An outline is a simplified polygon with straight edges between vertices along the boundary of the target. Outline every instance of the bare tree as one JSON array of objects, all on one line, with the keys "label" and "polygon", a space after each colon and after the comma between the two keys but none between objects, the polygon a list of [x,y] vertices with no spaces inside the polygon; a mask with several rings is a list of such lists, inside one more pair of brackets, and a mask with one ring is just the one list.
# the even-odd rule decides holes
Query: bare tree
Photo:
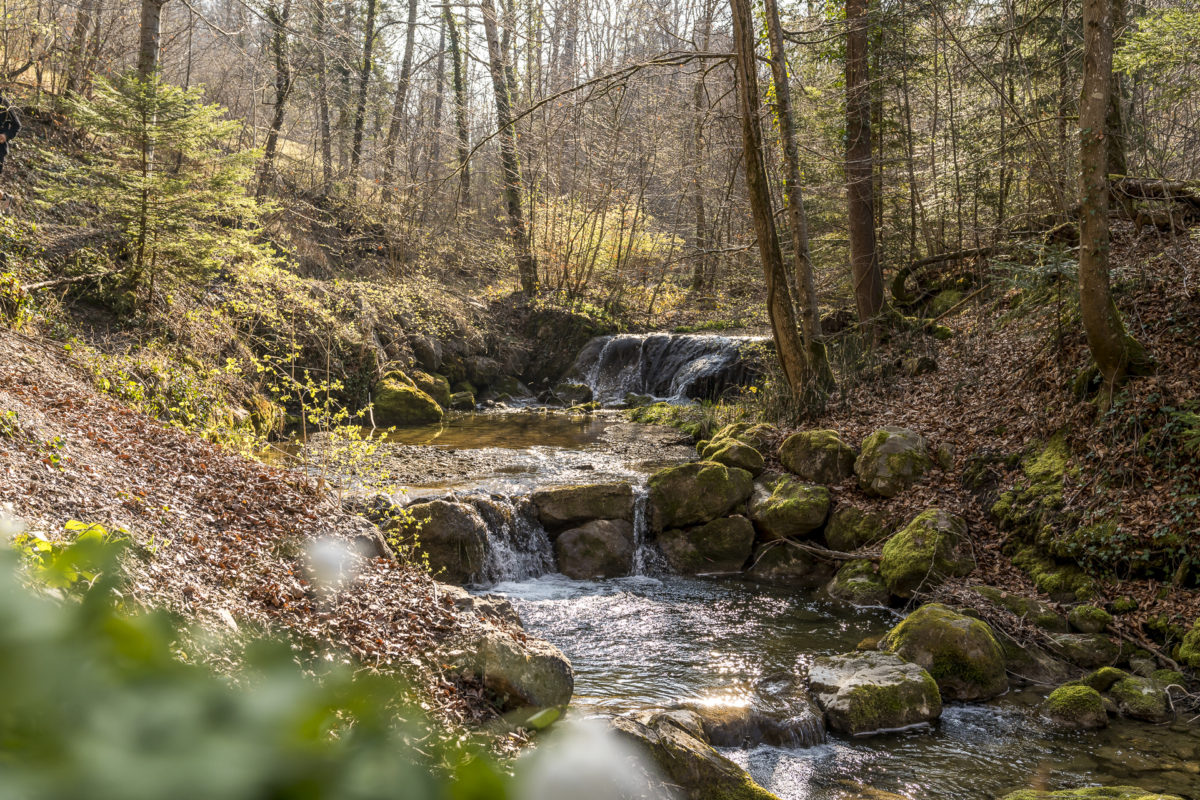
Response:
[{"label": "bare tree", "polygon": [[860,321],[866,322],[876,317],[883,308],[882,276],[876,245],[873,187],[873,157],[871,131],[870,77],[869,73],[867,0],[846,0],[847,31],[846,52],[846,159],[847,215],[849,234],[850,258],[856,304]]},{"label": "bare tree", "polygon": [[272,28],[271,49],[274,57],[275,73],[275,93],[273,114],[265,142],[263,161],[257,193],[260,197],[265,193],[270,181],[274,175],[274,166],[277,153],[279,136],[285,117],[288,99],[291,93],[293,84],[288,43],[288,27],[291,9],[291,0],[283,0],[282,5],[272,2],[267,7],[266,16]]},{"label": "bare tree", "polygon": [[384,161],[382,197],[385,202],[390,199],[397,155],[398,140],[404,117],[404,109],[407,99],[411,77],[417,17],[417,0],[409,0],[406,36],[400,72],[398,76],[390,123],[384,148]]}]

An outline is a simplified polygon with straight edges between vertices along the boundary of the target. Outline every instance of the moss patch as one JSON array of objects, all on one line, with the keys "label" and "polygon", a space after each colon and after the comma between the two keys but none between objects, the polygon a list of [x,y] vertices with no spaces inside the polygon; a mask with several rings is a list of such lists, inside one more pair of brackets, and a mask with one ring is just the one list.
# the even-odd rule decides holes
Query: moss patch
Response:
[{"label": "moss patch", "polygon": [[939,509],[929,509],[916,517],[903,529],[885,542],[880,565],[880,573],[891,592],[900,597],[909,597],[922,586],[934,587],[948,576],[967,575],[975,566],[966,551],[966,524],[962,519]]},{"label": "moss patch", "polygon": [[966,616],[942,604],[932,603],[923,606],[893,628],[881,642],[880,648],[922,666],[932,675],[945,699],[962,700],[981,700],[996,696],[1008,689],[1004,652],[989,626],[983,621]]},{"label": "moss patch", "polygon": [[1068,685],[1057,688],[1045,701],[1043,708],[1047,715],[1057,722],[1074,728],[1087,729],[1103,727],[1107,725],[1107,714],[1101,694],[1091,687],[1080,685]]},{"label": "moss patch", "polygon": [[1039,590],[1058,600],[1089,600],[1099,592],[1096,582],[1075,565],[1061,565],[1040,553],[1034,547],[1024,547],[1013,558],[1013,563],[1028,574]]}]

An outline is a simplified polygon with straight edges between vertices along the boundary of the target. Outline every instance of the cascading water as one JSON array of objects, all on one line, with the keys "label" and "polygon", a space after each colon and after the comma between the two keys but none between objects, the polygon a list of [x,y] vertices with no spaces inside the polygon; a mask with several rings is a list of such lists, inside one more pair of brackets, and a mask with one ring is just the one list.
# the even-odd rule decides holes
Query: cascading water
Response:
[{"label": "cascading water", "polygon": [[667,564],[660,550],[647,538],[648,526],[648,508],[649,490],[646,485],[635,488],[633,521],[634,541],[634,554],[633,575],[641,576],[664,573],[667,569]]},{"label": "cascading water", "polygon": [[761,364],[754,351],[770,344],[767,337],[685,334],[621,334],[593,339],[579,354],[572,371],[590,386],[596,399],[603,404],[610,405],[622,402],[628,392],[675,400],[706,399],[716,397],[728,387],[748,384],[761,374]]},{"label": "cascading water", "polygon": [[482,577],[488,583],[524,580],[541,576],[554,570],[553,550],[548,535],[538,520],[534,508],[527,498],[514,498],[501,495],[468,497],[464,500],[476,509],[485,522],[488,533],[487,555]]}]

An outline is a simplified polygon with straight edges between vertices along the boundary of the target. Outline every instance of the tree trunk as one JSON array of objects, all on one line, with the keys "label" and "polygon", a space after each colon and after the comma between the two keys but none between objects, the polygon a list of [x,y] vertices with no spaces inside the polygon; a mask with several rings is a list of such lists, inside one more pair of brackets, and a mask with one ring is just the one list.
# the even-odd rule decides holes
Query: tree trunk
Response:
[{"label": "tree trunk", "polygon": [[873,191],[873,160],[870,116],[871,112],[868,58],[868,25],[866,0],[847,0],[846,88],[847,96],[846,177],[850,259],[858,316],[862,323],[877,317],[883,306],[883,286],[875,239]]},{"label": "tree trunk", "polygon": [[482,0],[481,5],[489,56],[489,65],[495,98],[499,135],[500,155],[504,186],[504,198],[509,224],[509,232],[514,246],[522,292],[529,297],[535,296],[538,286],[538,273],[536,261],[530,249],[529,233],[522,208],[522,181],[515,129],[512,120],[509,75],[497,27],[497,15],[493,0]]},{"label": "tree trunk", "polygon": [[469,168],[470,142],[467,114],[466,79],[466,64],[460,44],[458,27],[447,4],[443,8],[444,17],[449,35],[452,64],[452,77],[454,89],[458,151],[459,191],[457,202],[458,207],[470,205],[470,172]]},{"label": "tree trunk", "polygon": [[314,6],[316,50],[318,123],[322,165],[322,193],[328,195],[331,189],[333,176],[332,139],[329,104],[328,73],[326,57],[327,37],[325,6],[325,0],[314,0]]},{"label": "tree trunk", "polygon": [[88,37],[95,11],[95,0],[83,0],[78,9],[71,36],[70,44],[66,66],[66,82],[65,89],[67,94],[74,94],[85,81],[84,70],[84,62],[88,41]]},{"label": "tree trunk", "polygon": [[159,58],[160,46],[161,18],[163,8],[167,0],[142,0],[137,72],[144,78],[148,78],[157,70]]},{"label": "tree trunk", "polygon": [[825,388],[832,384],[833,379],[821,337],[820,321],[800,178],[799,160],[790,100],[790,84],[783,38],[776,0],[765,0],[765,7],[772,74],[775,87],[775,113],[783,157],[783,192],[793,249],[795,279],[800,326],[809,359],[809,368]]},{"label": "tree trunk", "polygon": [[363,35],[362,58],[360,65],[358,87],[353,124],[350,171],[350,184],[349,189],[351,196],[356,196],[361,166],[363,137],[369,84],[373,63],[373,49],[376,36],[375,23],[377,0],[367,0],[367,15]]},{"label": "tree trunk", "polygon": [[287,101],[292,89],[292,79],[289,53],[287,28],[290,16],[291,0],[284,0],[281,7],[272,2],[267,8],[266,15],[272,27],[272,36],[271,47],[275,64],[275,92],[274,111],[265,142],[263,163],[257,193],[259,197],[263,196],[273,176],[279,136],[285,117]]},{"label": "tree trunk", "polygon": [[1107,141],[1106,124],[1112,80],[1113,33],[1110,0],[1083,0],[1084,43],[1083,82],[1080,109],[1080,197],[1081,209],[1079,269],[1080,311],[1090,350],[1110,392],[1125,379],[1131,367],[1144,363],[1144,354],[1139,344],[1127,334],[1111,294],[1108,257],[1109,249],[1109,149]]},{"label": "tree trunk", "polygon": [[795,312],[771,207],[769,184],[763,159],[761,126],[757,115],[760,104],[756,70],[755,27],[749,0],[730,0],[733,22],[736,80],[743,141],[743,156],[749,200],[761,259],[763,263],[769,317],[785,381],[793,397],[800,398],[806,390],[809,371],[805,351],[796,325]]},{"label": "tree trunk", "polygon": [[397,146],[411,77],[417,14],[417,0],[409,0],[406,38],[400,72],[398,77],[391,118],[385,144],[382,197],[385,202],[390,199],[397,155]]}]

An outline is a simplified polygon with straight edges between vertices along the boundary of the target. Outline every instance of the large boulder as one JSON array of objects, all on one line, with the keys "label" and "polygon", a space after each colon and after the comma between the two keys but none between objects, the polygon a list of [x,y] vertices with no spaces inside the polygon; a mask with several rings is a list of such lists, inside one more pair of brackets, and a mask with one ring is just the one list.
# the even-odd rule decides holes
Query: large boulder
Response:
[{"label": "large boulder", "polygon": [[966,701],[987,700],[1008,690],[1004,652],[988,624],[978,619],[964,615],[942,604],[932,603],[920,607],[891,630],[880,643],[880,649],[922,666],[933,676],[944,699]]},{"label": "large boulder", "polygon": [[699,722],[708,742],[717,747],[748,748],[763,744],[793,748],[814,746],[825,742],[824,717],[804,686],[791,679],[767,679],[759,684],[749,702],[719,703],[698,703],[688,708]]},{"label": "large boulder", "polygon": [[573,579],[580,580],[628,576],[632,571],[634,558],[634,535],[632,523],[624,520],[594,520],[581,526],[562,533],[553,541],[557,565],[560,572]]},{"label": "large boulder", "polygon": [[415,425],[438,422],[443,418],[443,408],[431,396],[414,385],[403,381],[394,372],[376,385],[372,398],[372,416],[375,424],[382,427]]},{"label": "large boulder", "polygon": [[1043,711],[1058,727],[1076,730],[1092,730],[1108,727],[1108,717],[1103,698],[1100,693],[1091,687],[1079,685],[1067,685],[1058,687],[1047,697],[1042,706]]},{"label": "large boulder", "polygon": [[403,545],[414,545],[427,557],[431,572],[435,578],[450,583],[466,583],[481,578],[487,550],[487,526],[478,511],[469,504],[436,500],[409,506],[397,523],[396,537]]},{"label": "large boulder", "polygon": [[928,444],[923,437],[908,429],[892,427],[885,427],[869,435],[862,443],[862,449],[854,465],[854,469],[859,478],[860,487],[869,494],[887,497],[893,497],[920,479],[933,463],[928,451]]},{"label": "large boulder", "polygon": [[766,540],[803,537],[818,530],[825,524],[832,496],[827,488],[804,483],[790,476],[776,475],[756,486],[749,505],[750,518]]},{"label": "large boulder", "polygon": [[847,505],[841,505],[831,513],[825,530],[825,541],[830,548],[838,551],[849,552],[882,541],[890,531],[889,525],[882,515]]},{"label": "large boulder", "polygon": [[733,439],[727,439],[715,443],[708,448],[703,457],[708,460],[745,470],[753,476],[759,475],[765,468],[765,462],[761,454],[753,447],[743,442]]},{"label": "large boulder", "polygon": [[833,565],[800,548],[789,545],[785,540],[776,540],[762,545],[756,550],[751,561],[751,567],[744,573],[747,579],[764,582],[782,584],[803,589],[815,589],[827,583],[835,570]]},{"label": "large boulder", "polygon": [[1179,796],[1154,793],[1138,787],[1128,786],[1099,786],[1055,791],[1023,790],[1006,795],[1002,800],[1182,800]]},{"label": "large boulder", "polygon": [[1166,694],[1161,686],[1152,679],[1139,676],[1127,676],[1115,682],[1108,691],[1109,695],[1115,702],[1120,713],[1125,716],[1153,723],[1167,722],[1171,717],[1171,711]]},{"label": "large boulder", "polygon": [[529,708],[556,708],[564,710],[571,700],[574,686],[573,671],[569,661],[556,647],[538,638],[520,635],[489,625],[474,628],[466,640],[458,643],[455,649],[440,654],[439,661],[454,666],[459,673],[478,679],[496,695],[502,709]]},{"label": "large boulder", "polygon": [[936,682],[925,669],[889,653],[868,651],[817,658],[809,671],[809,683],[817,701],[824,711],[830,728],[845,734],[859,735],[896,730],[930,722],[941,716],[942,702]]},{"label": "large boulder", "polygon": [[1121,646],[1111,639],[1100,634],[1071,634],[1055,634],[1050,637],[1049,647],[1058,656],[1084,669],[1093,669],[1113,664],[1120,658]]},{"label": "large boulder", "polygon": [[408,374],[412,384],[435,400],[441,407],[446,408],[450,406],[451,400],[451,388],[448,379],[441,375],[433,374],[418,370],[413,370]]},{"label": "large boulder", "polygon": [[854,474],[855,452],[851,446],[844,442],[835,430],[810,430],[795,433],[785,439],[779,449],[779,458],[784,467],[807,481],[820,484],[837,484]]},{"label": "large boulder", "polygon": [[536,508],[539,520],[548,531],[553,532],[598,519],[616,519],[633,521],[634,499],[632,486],[628,483],[618,482],[576,486],[565,486],[539,490],[533,493],[531,500]]},{"label": "large boulder", "polygon": [[703,525],[684,530],[674,529],[658,534],[657,543],[668,563],[676,572],[688,574],[740,571],[751,555],[755,533],[752,524],[744,516],[737,515],[716,519]]},{"label": "large boulder", "polygon": [[754,782],[746,771],[714,749],[710,744],[664,716],[654,719],[652,727],[629,717],[611,717],[607,719],[610,729],[657,766],[671,786],[662,786],[662,797],[675,795],[690,800],[778,800],[775,796]]},{"label": "large boulder", "polygon": [[746,471],[709,461],[701,461],[663,469],[651,476],[648,482],[649,491],[648,506],[651,527],[655,531],[698,525],[729,514],[749,497],[754,487],[752,476]]},{"label": "large boulder", "polygon": [[879,575],[874,564],[870,560],[860,559],[844,562],[827,586],[827,593],[834,598],[858,606],[877,606],[886,605],[890,598],[890,592]]},{"label": "large boulder", "polygon": [[974,567],[974,561],[970,551],[965,520],[940,509],[932,508],[918,515],[903,529],[888,539],[883,548],[880,573],[891,592],[902,598],[910,598],[918,589],[935,587],[947,577],[967,575]]}]

